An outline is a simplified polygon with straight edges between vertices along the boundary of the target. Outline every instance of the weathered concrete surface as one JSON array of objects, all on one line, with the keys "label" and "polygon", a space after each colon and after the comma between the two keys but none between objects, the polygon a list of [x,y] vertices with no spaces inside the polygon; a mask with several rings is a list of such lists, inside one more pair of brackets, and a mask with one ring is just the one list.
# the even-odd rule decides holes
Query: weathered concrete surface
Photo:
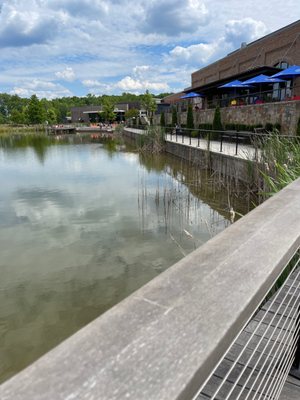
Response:
[{"label": "weathered concrete surface", "polygon": [[190,399],[198,390],[262,300],[300,244],[300,180],[298,180],[189,255],[77,333],[22,372],[0,387],[0,400],[54,400],[88,399],[175,400]]},{"label": "weathered concrete surface", "polygon": [[193,147],[179,143],[171,142],[166,142],[166,152],[167,152],[176,156],[184,159],[194,164],[204,168],[209,168],[213,171],[219,173],[223,177],[227,177],[236,181],[236,183],[241,182],[252,185],[254,181],[255,170],[253,161],[236,157],[222,153],[211,152],[195,147]]}]

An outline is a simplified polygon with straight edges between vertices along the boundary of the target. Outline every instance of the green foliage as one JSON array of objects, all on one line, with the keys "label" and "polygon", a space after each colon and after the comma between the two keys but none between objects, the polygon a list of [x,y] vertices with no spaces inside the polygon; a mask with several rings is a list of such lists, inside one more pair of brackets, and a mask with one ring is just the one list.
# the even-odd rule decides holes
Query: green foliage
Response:
[{"label": "green foliage", "polygon": [[297,131],[296,132],[297,136],[300,136],[300,117],[298,120],[297,127]]},{"label": "green foliage", "polygon": [[41,102],[39,100],[36,95],[32,95],[29,102],[28,107],[26,111],[27,115],[27,119],[30,125],[31,124],[40,124],[44,123],[46,119],[46,115],[45,110],[42,106]]},{"label": "green foliage", "polygon": [[216,106],[214,114],[213,125],[212,123],[213,130],[223,130],[223,126],[221,121],[221,117],[220,108]]},{"label": "green foliage", "polygon": [[10,116],[10,121],[16,124],[26,124],[27,120],[26,117],[26,113],[24,111],[20,111],[17,109],[13,109]]},{"label": "green foliage", "polygon": [[264,165],[264,171],[261,171],[264,181],[266,185],[268,194],[272,194],[277,192],[300,176],[300,149],[298,139],[293,141],[288,138],[274,134],[271,134],[265,138],[262,148],[262,155],[261,153],[262,160],[261,164]]},{"label": "green foliage", "polygon": [[136,118],[139,116],[139,110],[138,110],[134,108],[130,109],[125,112],[125,119]]},{"label": "green foliage", "polygon": [[281,125],[278,123],[273,124],[271,123],[266,123],[264,129],[268,132],[280,132],[281,130]]},{"label": "green foliage", "polygon": [[166,123],[165,125],[165,115],[163,111],[160,116],[160,125],[163,127],[165,127]]},{"label": "green foliage", "polygon": [[188,105],[187,116],[187,128],[190,129],[194,129],[194,125],[193,112],[192,104],[190,104]]},{"label": "green foliage", "polygon": [[115,106],[115,103],[110,98],[106,97],[102,99],[102,113],[100,114],[103,114],[105,121],[109,122],[113,122],[115,118],[114,110]]},{"label": "green foliage", "polygon": [[151,95],[147,89],[146,94],[142,95],[141,101],[142,105],[147,112],[147,114],[150,118],[150,121],[152,121],[154,112],[156,111],[157,107],[157,105],[154,98],[152,94]]},{"label": "green foliage", "polygon": [[46,113],[46,119],[49,124],[56,124],[57,122],[57,117],[56,112],[54,108],[49,108]]},{"label": "green foliage", "polygon": [[175,106],[173,106],[172,109],[172,126],[175,126],[177,124],[178,120],[177,115],[177,111]]},{"label": "green foliage", "polygon": [[[75,96],[52,99],[53,100],[43,99],[39,100],[36,95],[34,99],[22,98],[17,95],[12,95],[5,93],[0,93],[0,124],[12,123],[40,123],[54,121],[61,124],[70,113],[71,108],[91,105],[98,106],[109,100],[112,104],[133,102],[137,104],[136,107],[146,101],[148,114],[151,119],[156,109],[156,104],[153,95],[148,92],[142,95],[137,95],[125,92],[120,95],[106,95],[98,96],[90,94],[84,97],[79,97]],[[155,97],[161,98],[169,94],[163,93]],[[38,114],[35,116],[34,108]],[[53,111],[48,110],[54,110],[55,117]]]},{"label": "green foliage", "polygon": [[212,124],[208,123],[201,123],[198,128],[204,130],[212,130],[213,128]]},{"label": "green foliage", "polygon": [[235,123],[229,123],[225,125],[225,130],[232,130],[241,131],[254,132],[256,128],[263,128],[263,126],[262,124],[250,125]]}]

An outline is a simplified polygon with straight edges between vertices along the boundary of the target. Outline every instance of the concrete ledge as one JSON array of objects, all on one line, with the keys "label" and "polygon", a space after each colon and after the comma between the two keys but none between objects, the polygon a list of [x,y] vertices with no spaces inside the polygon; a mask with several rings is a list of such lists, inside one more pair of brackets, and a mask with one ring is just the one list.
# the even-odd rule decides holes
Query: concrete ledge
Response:
[{"label": "concrete ledge", "polygon": [[0,400],[58,400],[85,399],[176,400],[191,399],[204,382],[238,333],[249,319],[300,244],[300,183],[299,179],[169,269],[74,335],[19,374],[0,386]]}]

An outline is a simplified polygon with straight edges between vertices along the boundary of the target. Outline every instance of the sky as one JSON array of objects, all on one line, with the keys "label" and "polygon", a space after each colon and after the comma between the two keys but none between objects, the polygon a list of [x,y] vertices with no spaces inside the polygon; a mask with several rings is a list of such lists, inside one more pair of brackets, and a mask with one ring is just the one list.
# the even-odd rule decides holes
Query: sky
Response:
[{"label": "sky", "polygon": [[178,92],[189,86],[191,82],[191,73],[239,48],[242,42],[250,42],[299,19],[299,0],[270,0],[266,1],[258,0],[246,1],[234,0],[56,0],[0,0],[0,93],[16,94],[22,97],[29,97],[33,94],[50,99],[58,97],[111,94],[120,94],[124,92],[139,94],[148,90],[153,93]]}]

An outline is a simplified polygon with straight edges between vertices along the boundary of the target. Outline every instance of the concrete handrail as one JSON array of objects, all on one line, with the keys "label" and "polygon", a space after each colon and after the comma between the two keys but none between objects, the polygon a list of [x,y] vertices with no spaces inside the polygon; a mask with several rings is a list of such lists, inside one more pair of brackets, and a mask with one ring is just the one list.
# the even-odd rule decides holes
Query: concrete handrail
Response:
[{"label": "concrete handrail", "polygon": [[0,388],[0,400],[104,399],[157,400],[192,399],[243,327],[255,311],[292,256],[300,246],[300,183],[299,179],[160,275],[41,358],[32,365],[5,383]]}]

